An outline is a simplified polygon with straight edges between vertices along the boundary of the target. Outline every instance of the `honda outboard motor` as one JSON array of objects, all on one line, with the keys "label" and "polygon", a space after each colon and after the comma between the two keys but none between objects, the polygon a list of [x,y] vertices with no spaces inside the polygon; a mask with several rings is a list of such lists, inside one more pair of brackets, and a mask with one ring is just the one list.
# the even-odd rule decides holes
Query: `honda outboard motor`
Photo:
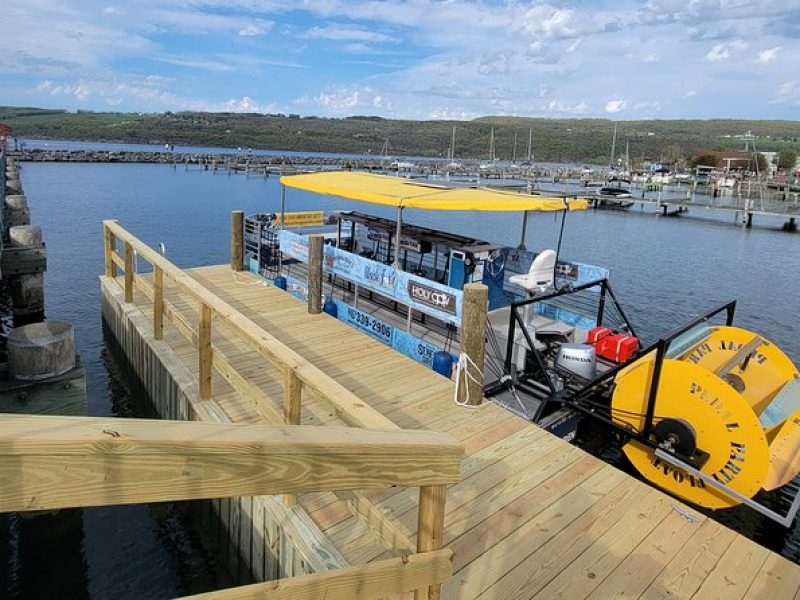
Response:
[{"label": "honda outboard motor", "polygon": [[586,380],[590,380],[594,378],[596,373],[596,352],[593,346],[587,344],[565,343],[560,345],[555,364],[558,369],[563,373],[570,373]]}]

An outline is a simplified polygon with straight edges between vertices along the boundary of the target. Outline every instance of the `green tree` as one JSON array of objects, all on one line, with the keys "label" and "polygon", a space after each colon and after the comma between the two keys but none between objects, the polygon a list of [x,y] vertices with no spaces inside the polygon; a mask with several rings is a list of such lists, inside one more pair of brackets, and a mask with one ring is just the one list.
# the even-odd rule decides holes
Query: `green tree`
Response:
[{"label": "green tree", "polygon": [[717,158],[714,154],[707,152],[696,155],[692,158],[690,162],[691,165],[696,168],[698,166],[716,166],[717,162]]},{"label": "green tree", "polygon": [[777,158],[777,165],[779,169],[788,170],[794,169],[797,163],[797,151],[787,148],[779,151]]},{"label": "green tree", "polygon": [[768,169],[768,162],[765,156],[761,153],[756,153],[755,158],[758,173],[766,173]]}]

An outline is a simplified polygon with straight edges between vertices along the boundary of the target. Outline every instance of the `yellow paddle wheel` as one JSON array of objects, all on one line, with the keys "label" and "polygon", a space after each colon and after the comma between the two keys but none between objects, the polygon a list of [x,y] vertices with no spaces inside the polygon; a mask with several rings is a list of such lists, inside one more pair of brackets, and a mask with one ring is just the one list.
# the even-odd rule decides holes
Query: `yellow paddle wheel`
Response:
[{"label": "yellow paddle wheel", "polygon": [[[623,447],[627,457],[646,479],[687,501],[709,508],[731,507],[742,502],[736,494],[748,500],[761,490],[773,490],[786,484],[800,472],[800,375],[791,360],[771,342],[752,332],[732,326],[715,326],[701,323],[628,365],[615,376],[610,414],[615,422],[654,442],[655,448],[633,438]],[[673,456],[698,472],[676,466]]]}]

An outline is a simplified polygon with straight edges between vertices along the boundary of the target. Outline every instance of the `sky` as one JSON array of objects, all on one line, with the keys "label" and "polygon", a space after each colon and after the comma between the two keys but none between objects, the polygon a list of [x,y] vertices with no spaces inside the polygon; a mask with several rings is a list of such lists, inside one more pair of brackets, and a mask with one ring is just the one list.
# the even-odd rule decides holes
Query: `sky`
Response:
[{"label": "sky", "polygon": [[111,2],[88,0],[3,0],[0,10],[0,104],[106,111],[156,112],[189,110],[277,113],[339,117],[361,115],[419,119],[468,119],[488,115],[630,119],[711,118],[800,119],[800,0],[440,0],[297,0],[293,3],[276,0],[130,0]]}]

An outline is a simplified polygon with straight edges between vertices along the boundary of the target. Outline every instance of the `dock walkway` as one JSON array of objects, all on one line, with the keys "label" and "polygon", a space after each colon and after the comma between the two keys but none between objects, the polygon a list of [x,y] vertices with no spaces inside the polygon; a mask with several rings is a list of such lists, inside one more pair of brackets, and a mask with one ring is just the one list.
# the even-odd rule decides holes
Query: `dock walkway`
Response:
[{"label": "dock walkway", "polygon": [[[466,446],[461,482],[448,490],[443,544],[454,550],[454,576],[442,587],[443,598],[608,598],[612,597],[689,598],[799,597],[800,567],[689,508],[678,501],[489,402],[473,409],[454,405],[452,382],[325,314],[308,315],[305,303],[247,273],[233,273],[227,265],[189,269],[186,273],[402,428],[421,428],[447,432]],[[413,489],[393,489],[351,495],[328,493],[302,495],[298,501],[348,564],[359,565],[404,553],[403,547],[416,538],[417,496]],[[223,328],[214,328],[214,353],[219,353],[282,410],[282,376],[265,367],[264,359]],[[215,370],[212,376],[212,397],[233,422],[258,422],[264,420],[253,400],[240,394]],[[191,333],[166,324],[163,339],[197,379],[199,358]],[[198,323],[197,301],[165,282],[164,298],[184,323]],[[303,390],[303,424],[342,424],[331,410]],[[391,528],[370,528],[351,504],[369,500]],[[137,285],[131,307],[152,323],[152,300]],[[122,291],[109,277],[102,278],[106,297],[121,299]]]}]

